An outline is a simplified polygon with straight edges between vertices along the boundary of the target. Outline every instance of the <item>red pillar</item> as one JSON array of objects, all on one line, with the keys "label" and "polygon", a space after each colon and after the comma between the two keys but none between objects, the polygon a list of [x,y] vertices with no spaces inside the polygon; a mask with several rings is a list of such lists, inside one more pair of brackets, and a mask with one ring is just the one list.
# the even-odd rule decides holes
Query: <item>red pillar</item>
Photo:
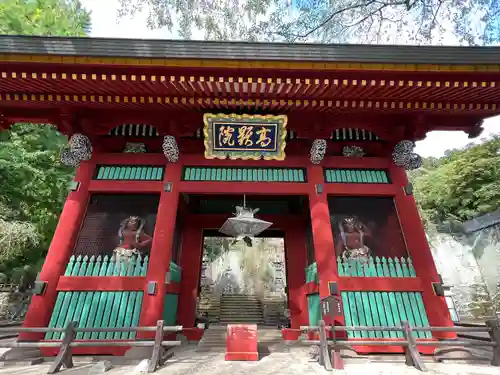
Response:
[{"label": "red pillar", "polygon": [[[331,226],[330,215],[327,198],[324,187],[324,182],[323,168],[320,166],[312,166],[308,168],[308,179],[310,187],[309,200],[313,240],[319,283],[319,291],[321,299],[330,295],[328,282],[338,282],[338,273],[336,255],[333,234]],[[344,318],[335,319],[335,325],[345,325]],[[318,194],[317,189],[319,185],[323,186],[322,192]]]},{"label": "red pillar", "polygon": [[[157,217],[149,261],[139,326],[155,326],[157,321],[163,319],[164,300],[166,291],[165,278],[169,268],[172,255],[172,249],[179,197],[179,183],[181,178],[182,168],[181,164],[169,164],[166,168],[164,180],[164,184],[170,184],[171,191],[163,191],[161,194],[157,213]],[[147,286],[149,282],[157,282],[156,292],[152,295],[148,295],[147,290]]]},{"label": "red pillar", "polygon": [[[422,295],[426,310],[429,322],[431,326],[453,326],[449,312],[446,304],[445,297],[439,297],[433,292],[432,282],[440,282],[440,280],[428,242],[425,234],[424,227],[417,208],[413,195],[406,196],[402,188],[408,184],[407,176],[404,169],[396,167],[394,164],[391,168],[391,177],[394,184],[401,187],[396,194],[395,201],[402,229],[405,237],[409,255],[411,256],[416,275],[422,280],[423,290]],[[454,333],[447,333],[437,332],[433,335],[438,338],[454,337]]]},{"label": "red pillar", "polygon": [[286,275],[287,279],[289,308],[291,315],[291,328],[297,329],[301,326],[308,325],[308,312],[307,299],[304,288],[305,282],[305,268],[307,265],[306,240],[306,234],[304,220],[289,221],[287,227],[283,228],[285,232]]},{"label": "red pillar", "polygon": [[[87,162],[82,162],[76,173],[74,180],[79,183],[77,190],[70,192],[67,198],[62,211],[43,266],[40,275],[39,280],[47,283],[45,291],[43,295],[35,295],[33,296],[22,327],[47,327],[50,320],[57,295],[57,285],[60,276],[64,274],[66,267],[74,247],[85,213],[89,198],[88,186],[94,174],[95,164],[92,160]],[[35,340],[43,338],[43,334],[33,334],[21,333],[19,339],[26,340]]]},{"label": "red pillar", "polygon": [[180,265],[183,271],[179,297],[178,311],[177,315],[179,324],[186,328],[190,328],[194,327],[200,275],[201,269],[201,262],[203,247],[203,228],[200,222],[196,221],[195,215],[186,215],[186,221],[187,225],[184,226],[181,257]]}]

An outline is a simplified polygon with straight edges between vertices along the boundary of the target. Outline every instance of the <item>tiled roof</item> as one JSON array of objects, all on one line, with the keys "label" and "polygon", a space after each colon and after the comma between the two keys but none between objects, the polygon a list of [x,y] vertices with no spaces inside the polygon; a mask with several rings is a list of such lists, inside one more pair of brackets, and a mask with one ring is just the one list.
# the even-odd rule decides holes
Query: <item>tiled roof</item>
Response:
[{"label": "tiled roof", "polygon": [[463,47],[372,45],[312,44],[262,43],[189,41],[92,38],[62,37],[16,36],[2,35],[0,39],[0,54],[29,54],[71,56],[149,58],[188,59],[260,60],[269,60],[328,62],[376,63],[425,64],[500,64],[500,47]]}]

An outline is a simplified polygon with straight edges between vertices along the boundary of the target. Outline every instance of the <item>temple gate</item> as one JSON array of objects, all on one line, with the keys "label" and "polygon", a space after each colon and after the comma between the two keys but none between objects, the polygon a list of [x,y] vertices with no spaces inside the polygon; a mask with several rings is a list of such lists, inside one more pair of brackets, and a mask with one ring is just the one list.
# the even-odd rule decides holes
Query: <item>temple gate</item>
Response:
[{"label": "temple gate", "polygon": [[[420,167],[421,159],[414,151],[414,142],[433,130],[461,130],[473,137],[481,133],[481,119],[498,113],[500,54],[496,49],[477,50],[382,46],[318,46],[217,43],[181,42],[0,36],[0,129],[19,121],[51,123],[70,138],[69,146],[62,150],[60,162],[76,167],[76,173],[36,287],[24,325],[28,327],[62,327],[73,319],[82,327],[153,326],[158,319],[183,326],[183,334],[190,340],[200,340],[204,331],[195,326],[197,306],[208,276],[209,262],[203,260],[204,238],[223,235],[251,254],[263,237],[281,238],[283,253],[277,257],[273,283],[274,292],[281,293],[291,316],[291,327],[282,331],[285,339],[296,339],[299,326],[318,323],[320,300],[333,295],[341,300],[341,313],[333,323],[339,325],[397,325],[404,319],[416,326],[452,326],[441,285],[405,171]],[[113,340],[134,338],[134,333],[80,334],[79,340]],[[122,354],[127,350],[110,346],[74,349],[81,353]],[[60,340],[59,335],[24,334],[21,339]],[[368,332],[348,339],[390,337],[390,332]],[[221,255],[221,264],[238,263]],[[276,291],[276,279],[281,278],[282,291]],[[390,350],[366,347],[358,350]],[[436,339],[448,334],[433,333]],[[422,331],[421,338],[432,336]]]}]

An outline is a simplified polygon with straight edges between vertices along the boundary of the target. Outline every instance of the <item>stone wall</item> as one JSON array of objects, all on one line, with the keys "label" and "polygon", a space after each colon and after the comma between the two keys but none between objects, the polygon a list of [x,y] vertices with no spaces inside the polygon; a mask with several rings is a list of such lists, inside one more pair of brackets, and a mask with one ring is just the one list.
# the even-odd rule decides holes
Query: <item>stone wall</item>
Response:
[{"label": "stone wall", "polygon": [[496,312],[500,311],[500,213],[498,213],[498,222],[491,220],[492,214],[487,215],[489,220],[486,222],[480,218],[464,224],[460,232],[436,233],[428,233],[428,239],[438,270],[442,277],[445,284],[450,285],[454,300],[461,319],[479,319],[492,316]]},{"label": "stone wall", "polygon": [[7,321],[11,320],[14,313],[18,311],[18,316],[15,317],[15,320],[22,320],[26,312],[26,307],[22,302],[25,297],[23,293],[12,291],[0,291],[0,321]]}]

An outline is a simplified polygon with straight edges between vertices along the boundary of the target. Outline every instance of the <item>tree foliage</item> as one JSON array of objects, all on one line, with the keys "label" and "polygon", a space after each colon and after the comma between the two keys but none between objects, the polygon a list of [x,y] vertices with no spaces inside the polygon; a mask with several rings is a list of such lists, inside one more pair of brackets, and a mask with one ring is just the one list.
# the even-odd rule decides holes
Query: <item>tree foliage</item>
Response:
[{"label": "tree foliage", "polygon": [[438,223],[446,221],[455,221],[462,222],[477,216],[491,212],[500,207],[500,136],[493,136],[482,144],[476,145],[469,145],[462,149],[458,150],[447,151],[445,156],[439,159],[433,158],[426,159],[422,168],[410,174],[410,178],[413,182],[415,187],[415,197],[419,205],[423,217],[427,224]]},{"label": "tree foliage", "polygon": [[2,0],[0,3],[0,34],[16,35],[77,36],[83,36],[87,34],[90,28],[90,13],[84,9],[79,0]]},{"label": "tree foliage", "polygon": [[0,132],[0,190],[2,194],[0,198],[0,264],[5,268],[11,268],[19,265],[38,263],[46,252],[57,223],[59,214],[67,192],[67,187],[73,173],[71,169],[60,165],[58,158],[60,149],[67,141],[66,137],[57,132],[51,125],[33,124],[16,124],[8,131]]},{"label": "tree foliage", "polygon": [[231,239],[223,237],[205,237],[203,243],[203,252],[204,260],[210,263],[216,260],[224,253],[229,251],[230,247]]},{"label": "tree foliage", "polygon": [[454,36],[462,44],[477,45],[489,44],[499,41],[500,0],[222,0],[218,1],[196,0],[120,0],[121,6],[119,16],[124,17],[133,15],[139,11],[145,11],[148,15],[147,21],[150,28],[160,28],[164,27],[186,39],[197,38],[212,40],[284,41],[295,42],[315,41],[320,42],[399,43],[422,44],[443,42],[443,37],[449,35]]},{"label": "tree foliage", "polygon": [[[21,123],[14,125],[11,129],[0,132],[0,271],[10,277],[11,281],[29,285],[42,263],[56,226],[61,209],[68,191],[67,187],[74,171],[60,164],[58,158],[61,147],[67,143],[67,139],[51,125]],[[90,25],[90,15],[82,6],[79,0],[5,0],[0,2],[0,34],[49,35],[84,35]]]}]

